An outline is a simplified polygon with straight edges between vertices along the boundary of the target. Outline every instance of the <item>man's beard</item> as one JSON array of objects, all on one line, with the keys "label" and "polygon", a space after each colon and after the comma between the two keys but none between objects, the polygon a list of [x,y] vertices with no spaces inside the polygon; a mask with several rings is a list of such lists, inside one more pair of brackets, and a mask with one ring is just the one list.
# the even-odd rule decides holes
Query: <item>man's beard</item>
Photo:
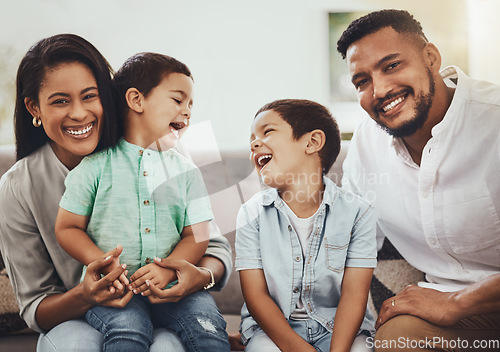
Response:
[{"label": "man's beard", "polygon": [[382,129],[392,136],[400,138],[409,136],[413,134],[418,130],[423,127],[428,118],[430,109],[431,109],[435,92],[435,86],[432,74],[429,68],[428,70],[429,84],[429,93],[425,95],[423,94],[416,98],[416,103],[415,108],[416,112],[413,118],[405,122],[401,126],[394,128],[390,128],[383,124],[378,117],[378,112],[376,112],[376,121]]}]

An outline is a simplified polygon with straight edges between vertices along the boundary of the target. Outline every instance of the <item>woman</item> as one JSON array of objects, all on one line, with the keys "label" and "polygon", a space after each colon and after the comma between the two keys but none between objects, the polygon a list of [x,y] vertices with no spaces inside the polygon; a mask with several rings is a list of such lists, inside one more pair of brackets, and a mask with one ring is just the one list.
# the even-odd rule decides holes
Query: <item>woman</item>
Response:
[{"label": "woman", "polygon": [[[102,335],[80,319],[91,306],[98,305],[121,307],[126,305],[132,294],[108,287],[125,270],[120,268],[101,278],[100,269],[121,253],[121,248],[116,248],[89,266],[84,279],[80,283],[81,265],[64,252],[55,241],[54,226],[59,201],[64,191],[64,180],[68,172],[78,164],[83,157],[93,152],[113,145],[120,136],[113,100],[111,81],[112,69],[95,47],[78,35],[62,34],[41,40],[27,52],[18,69],[15,123],[17,162],[2,178],[0,184],[0,239],[1,249],[20,308],[20,314],[31,328],[41,333],[37,347],[38,351],[71,350],[85,346],[86,350],[101,351]],[[173,290],[156,292],[156,301],[176,301],[188,294],[207,286],[212,280],[210,273],[185,262],[173,262],[165,260],[158,264],[181,271],[184,280]],[[216,281],[224,285],[231,268],[230,250],[226,239],[220,236],[216,241],[211,241],[207,254],[198,264],[212,270]],[[155,331],[155,338],[150,350],[184,350],[175,334],[165,330]]]}]

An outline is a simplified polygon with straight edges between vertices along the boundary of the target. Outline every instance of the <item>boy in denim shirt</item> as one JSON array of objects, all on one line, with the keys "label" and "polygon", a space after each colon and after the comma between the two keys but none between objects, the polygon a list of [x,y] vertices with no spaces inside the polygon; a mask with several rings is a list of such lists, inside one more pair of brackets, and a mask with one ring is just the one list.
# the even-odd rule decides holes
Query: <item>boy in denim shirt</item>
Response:
[{"label": "boy in denim shirt", "polygon": [[251,128],[251,158],[264,184],[272,188],[260,192],[242,206],[238,215],[236,239],[236,268],[239,272],[243,294],[246,302],[242,310],[241,334],[247,351],[346,351],[353,350],[366,351],[366,336],[373,332],[374,320],[366,306],[373,270],[376,264],[375,219],[372,206],[359,197],[341,189],[325,176],[340,152],[340,138],[337,124],[326,108],[319,104],[305,100],[279,100],[263,106],[257,113]]},{"label": "boy in denim shirt", "polygon": [[199,169],[172,148],[187,125],[191,115],[193,87],[193,79],[187,66],[173,58],[155,53],[140,53],[128,59],[114,77],[124,121],[124,135],[116,146],[85,158],[65,179],[66,190],[61,200],[56,225],[57,240],[68,253],[85,265],[100,257],[120,243],[124,245],[121,255],[105,268],[104,275],[120,265],[127,265],[131,283],[124,274],[111,290],[126,289],[135,293],[123,309],[95,305],[86,314],[87,322],[104,335],[103,351],[147,351],[152,341],[153,327],[163,327],[174,331],[181,339],[188,351],[229,351],[225,322],[208,292],[198,290],[178,302],[163,301],[150,292],[157,288],[162,289],[177,278],[174,270],[158,266],[153,262],[153,258],[183,259],[195,265],[207,250],[209,234],[208,222],[213,218],[208,197]]}]

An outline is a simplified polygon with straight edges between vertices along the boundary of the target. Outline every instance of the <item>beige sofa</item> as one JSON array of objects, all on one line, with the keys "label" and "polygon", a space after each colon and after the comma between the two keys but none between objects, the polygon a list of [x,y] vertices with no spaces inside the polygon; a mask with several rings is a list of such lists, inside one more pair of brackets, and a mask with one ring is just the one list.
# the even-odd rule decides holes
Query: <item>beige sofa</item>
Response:
[{"label": "beige sofa", "polygon": [[[422,274],[414,269],[405,262],[387,241],[379,254],[379,265],[376,270],[372,285],[372,294],[370,300],[370,304],[376,311],[385,299],[404,288],[408,284],[417,282],[422,279]],[[27,331],[25,325],[18,315],[18,309],[6,274],[4,270],[0,273],[0,351],[35,351],[37,334]],[[239,183],[250,175],[252,168],[248,159],[248,151],[244,150],[239,152],[231,152],[221,153],[222,161],[200,167],[210,194],[215,193],[231,187]],[[238,276],[237,272],[232,272],[228,283],[222,291],[212,293],[228,324],[227,332],[237,332],[239,323],[239,313],[243,300],[240,289]],[[14,146],[0,146],[0,176],[12,166],[15,160]],[[329,175],[335,182],[340,183],[342,173],[341,166],[346,154],[349,142],[343,140],[341,152]],[[219,216],[220,228],[230,228],[235,219]],[[234,259],[234,230],[226,234],[232,246]],[[4,265],[0,263],[0,270]]]}]

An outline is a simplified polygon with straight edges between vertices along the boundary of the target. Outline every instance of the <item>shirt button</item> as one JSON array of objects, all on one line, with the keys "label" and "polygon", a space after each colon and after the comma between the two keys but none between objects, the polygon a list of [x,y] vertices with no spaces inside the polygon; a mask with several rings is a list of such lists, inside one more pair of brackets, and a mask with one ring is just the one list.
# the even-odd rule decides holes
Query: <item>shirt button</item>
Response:
[{"label": "shirt button", "polygon": [[143,154],[143,150],[139,150],[139,152],[138,152],[141,157]]},{"label": "shirt button", "polygon": [[296,258],[295,256],[295,261],[299,262],[301,259],[301,257],[297,256]]},{"label": "shirt button", "polygon": [[436,244],[436,240],[432,238],[429,240],[429,241],[432,246],[434,246]]},{"label": "shirt button", "polygon": [[150,229],[149,228],[145,228],[144,232],[145,230],[145,233],[149,234],[147,233],[150,233]]},{"label": "shirt button", "polygon": [[148,264],[152,263],[151,262],[151,257],[150,259],[149,257],[145,259],[145,263]]},{"label": "shirt button", "polygon": [[292,231],[292,226],[290,225],[288,225],[288,230],[291,231]]},{"label": "shirt button", "polygon": [[143,176],[147,176],[150,174],[146,171],[144,171],[143,174]]},{"label": "shirt button", "polygon": [[299,290],[297,287],[293,289],[294,294],[295,293],[298,293],[299,291]]},{"label": "shirt button", "polygon": [[147,206],[151,203],[150,202],[149,200],[144,200],[144,202],[143,202],[145,206]]}]

